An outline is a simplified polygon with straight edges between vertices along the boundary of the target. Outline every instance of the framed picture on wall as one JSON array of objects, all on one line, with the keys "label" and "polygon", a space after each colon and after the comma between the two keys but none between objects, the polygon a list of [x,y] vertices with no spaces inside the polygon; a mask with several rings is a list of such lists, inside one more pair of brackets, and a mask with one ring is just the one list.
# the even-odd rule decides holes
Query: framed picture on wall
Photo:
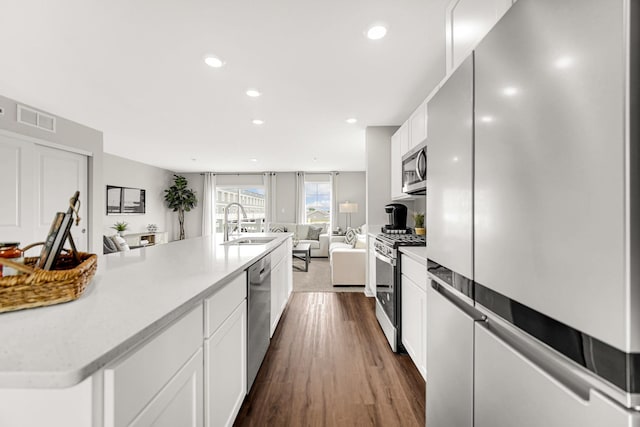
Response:
[{"label": "framed picture on wall", "polygon": [[123,187],[113,186],[107,185],[107,215],[140,214],[146,213],[146,191],[143,189]]},{"label": "framed picture on wall", "polygon": [[122,189],[121,187],[107,186],[107,215],[112,214],[121,214],[121,199]]}]

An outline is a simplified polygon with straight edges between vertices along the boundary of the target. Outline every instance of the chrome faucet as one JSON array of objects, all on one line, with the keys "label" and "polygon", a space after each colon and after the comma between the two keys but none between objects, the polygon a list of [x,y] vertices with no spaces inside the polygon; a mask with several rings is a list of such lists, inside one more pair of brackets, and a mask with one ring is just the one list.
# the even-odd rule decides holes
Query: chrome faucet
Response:
[{"label": "chrome faucet", "polygon": [[224,237],[223,241],[226,242],[229,240],[229,233],[228,216],[229,208],[234,205],[238,206],[238,226],[240,226],[240,211],[242,211],[243,217],[245,219],[247,219],[247,215],[245,210],[243,206],[236,202],[232,202],[225,206],[224,211],[224,222],[223,227]]}]

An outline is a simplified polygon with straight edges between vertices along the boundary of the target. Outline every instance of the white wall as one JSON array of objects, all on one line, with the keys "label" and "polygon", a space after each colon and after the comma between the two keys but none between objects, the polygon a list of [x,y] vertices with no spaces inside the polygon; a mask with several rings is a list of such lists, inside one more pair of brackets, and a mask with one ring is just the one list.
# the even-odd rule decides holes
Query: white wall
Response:
[{"label": "white wall", "polygon": [[385,205],[391,202],[390,196],[391,192],[390,173],[390,157],[391,137],[399,127],[397,126],[370,126],[366,128],[365,139],[366,161],[366,221],[371,231],[387,223],[388,217],[384,210]]},{"label": "white wall", "polygon": [[177,221],[177,214],[168,209],[164,201],[164,190],[170,186],[173,180],[173,172],[106,153],[103,155],[104,187],[100,195],[106,199],[106,186],[110,185],[144,189],[146,198],[146,214],[108,215],[103,212],[102,223],[102,232],[106,235],[115,235],[115,230],[110,228],[115,222],[126,221],[129,225],[125,234],[145,232],[148,224],[158,224],[158,231],[168,231],[169,240],[175,240],[178,228]]},{"label": "white wall", "polygon": [[[339,172],[336,178],[337,182],[337,193],[335,196],[338,205],[346,201],[358,203],[358,212],[351,214],[351,226],[357,227],[366,223],[366,176],[365,172]],[[342,229],[346,229],[347,219],[347,214],[340,214],[338,210],[337,217],[338,224]]]},{"label": "white wall", "polygon": [[90,252],[102,254],[102,220],[105,210],[105,198],[103,180],[103,136],[102,132],[57,116],[33,106],[30,107],[56,117],[56,133],[50,132],[26,125],[17,122],[17,102],[6,97],[0,96],[0,105],[4,110],[4,115],[0,116],[0,130],[32,138],[34,142],[60,149],[79,152],[90,155],[88,167],[89,180],[88,184],[89,248]]},{"label": "white wall", "polygon": [[295,222],[295,213],[296,209],[295,204],[296,182],[296,176],[295,172],[278,172],[276,175],[276,217],[273,222],[291,223]]}]

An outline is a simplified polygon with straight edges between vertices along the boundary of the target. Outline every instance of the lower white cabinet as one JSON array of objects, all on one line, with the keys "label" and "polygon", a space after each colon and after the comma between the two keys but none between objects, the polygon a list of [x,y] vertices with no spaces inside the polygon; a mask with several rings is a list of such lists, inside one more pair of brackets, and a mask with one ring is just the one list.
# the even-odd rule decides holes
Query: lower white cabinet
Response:
[{"label": "lower white cabinet", "polygon": [[368,269],[367,280],[368,288],[371,295],[367,294],[367,290],[365,288],[365,294],[372,297],[376,297],[376,262],[374,242],[375,242],[375,238],[370,236],[367,237],[368,241],[367,255],[368,259],[367,267]]},{"label": "lower white cabinet", "polygon": [[[196,423],[184,425],[202,426],[202,400],[202,359],[203,313],[202,304],[197,307],[132,353],[118,359],[104,370],[104,427],[113,427],[152,424],[156,418],[169,420],[181,413]],[[182,390],[185,384],[190,384],[191,389]],[[198,414],[191,412],[199,407]]]},{"label": "lower white cabinet", "polygon": [[405,255],[401,255],[401,267],[402,271],[401,280],[401,325],[402,343],[422,376],[426,379],[426,284],[427,280],[426,267]]},{"label": "lower white cabinet", "polygon": [[205,422],[208,427],[232,426],[246,395],[247,375],[247,308],[245,299],[211,336],[204,342],[205,358]]},{"label": "lower white cabinet", "polygon": [[135,427],[153,426],[158,427],[170,427],[179,426],[192,427],[203,426],[203,358],[202,349],[198,350],[193,356],[128,426]]},{"label": "lower white cabinet", "polygon": [[270,337],[272,337],[275,331],[288,300],[292,290],[292,248],[291,239],[288,239],[286,245],[285,243],[271,253],[271,294],[270,317],[271,326],[270,329]]}]

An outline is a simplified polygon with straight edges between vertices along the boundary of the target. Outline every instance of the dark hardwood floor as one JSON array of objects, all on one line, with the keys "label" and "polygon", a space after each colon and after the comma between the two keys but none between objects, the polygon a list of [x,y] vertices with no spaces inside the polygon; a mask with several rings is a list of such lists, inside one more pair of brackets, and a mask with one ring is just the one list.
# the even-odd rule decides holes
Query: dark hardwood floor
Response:
[{"label": "dark hardwood floor", "polygon": [[359,293],[293,293],[273,338],[269,349],[251,392],[246,398],[234,426],[425,426],[425,382],[407,355],[399,355],[392,353],[375,317],[374,299]]}]

